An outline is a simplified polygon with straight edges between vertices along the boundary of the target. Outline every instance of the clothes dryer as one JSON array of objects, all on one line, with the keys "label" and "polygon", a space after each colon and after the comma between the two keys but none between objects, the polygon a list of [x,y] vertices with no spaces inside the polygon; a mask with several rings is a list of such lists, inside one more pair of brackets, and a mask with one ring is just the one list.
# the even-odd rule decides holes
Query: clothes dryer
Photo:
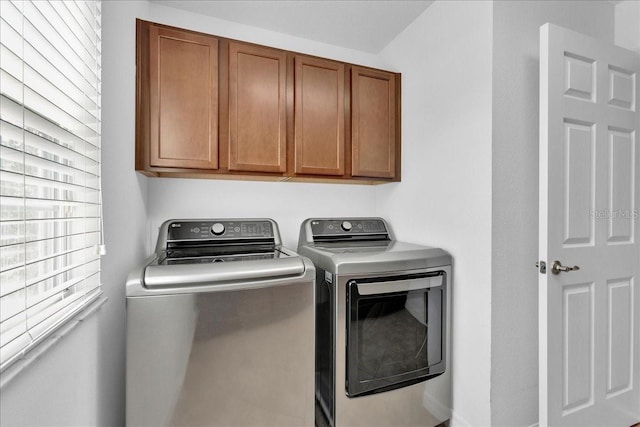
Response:
[{"label": "clothes dryer", "polygon": [[443,249],[406,243],[395,239],[388,224],[382,218],[313,218],[302,222],[299,238],[298,253],[311,259],[316,268],[316,423],[320,426],[349,427],[382,427],[435,426],[447,421],[451,414],[450,301],[452,277],[451,256]]}]

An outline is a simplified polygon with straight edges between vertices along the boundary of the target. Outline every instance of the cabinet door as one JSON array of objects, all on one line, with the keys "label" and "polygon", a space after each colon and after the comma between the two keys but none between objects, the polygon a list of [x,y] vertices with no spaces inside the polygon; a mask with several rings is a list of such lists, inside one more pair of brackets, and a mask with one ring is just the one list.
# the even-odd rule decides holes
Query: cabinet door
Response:
[{"label": "cabinet door", "polygon": [[396,99],[395,74],[367,69],[353,66],[351,74],[351,120],[352,152],[352,175],[361,177],[390,178],[395,178],[396,132]]},{"label": "cabinet door", "polygon": [[237,42],[229,42],[229,170],[236,171],[275,172],[284,172],[286,168],[286,93],[285,89],[286,79],[286,52]]},{"label": "cabinet door", "polygon": [[151,26],[149,31],[150,87],[150,165],[158,167],[172,167],[210,169],[218,169],[218,43],[216,38],[161,27]]},{"label": "cabinet door", "polygon": [[344,65],[337,62],[302,56],[295,56],[295,174],[344,175]]}]

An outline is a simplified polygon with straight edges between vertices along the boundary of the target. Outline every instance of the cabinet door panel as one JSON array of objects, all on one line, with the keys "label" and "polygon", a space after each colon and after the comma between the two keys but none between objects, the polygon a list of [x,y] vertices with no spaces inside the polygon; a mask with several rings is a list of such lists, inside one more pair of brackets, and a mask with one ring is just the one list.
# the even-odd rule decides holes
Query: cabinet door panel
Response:
[{"label": "cabinet door panel", "polygon": [[395,74],[353,67],[352,74],[351,124],[352,128],[352,175],[362,177],[393,178],[395,174],[396,126]]},{"label": "cabinet door panel", "polygon": [[150,165],[158,167],[173,167],[218,169],[218,42],[215,38],[163,28],[151,26],[149,35],[150,51],[150,140]]},{"label": "cabinet door panel", "polygon": [[285,95],[286,73],[286,52],[235,42],[229,42],[229,170],[263,172],[284,172],[286,167],[286,100]]},{"label": "cabinet door panel", "polygon": [[296,56],[295,61],[295,173],[303,174],[344,175],[344,65],[336,62],[301,56]]}]

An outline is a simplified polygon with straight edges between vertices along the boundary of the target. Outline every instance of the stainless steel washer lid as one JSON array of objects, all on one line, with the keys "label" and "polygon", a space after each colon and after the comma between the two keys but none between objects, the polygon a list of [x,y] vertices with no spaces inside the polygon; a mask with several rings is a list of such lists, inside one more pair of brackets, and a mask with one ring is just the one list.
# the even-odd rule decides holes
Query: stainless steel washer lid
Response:
[{"label": "stainless steel washer lid", "polygon": [[291,284],[313,280],[315,268],[309,260],[281,246],[277,224],[271,219],[182,219],[165,221],[160,228],[155,253],[130,273],[126,287],[126,297],[230,291]]},{"label": "stainless steel washer lid", "polygon": [[160,265],[154,262],[146,267],[144,275],[144,286],[149,288],[208,285],[215,284],[221,285],[237,282],[243,282],[303,275],[306,267],[300,257],[296,256],[287,257],[264,260],[256,260],[233,262],[228,263],[224,262],[201,264],[188,264]]}]

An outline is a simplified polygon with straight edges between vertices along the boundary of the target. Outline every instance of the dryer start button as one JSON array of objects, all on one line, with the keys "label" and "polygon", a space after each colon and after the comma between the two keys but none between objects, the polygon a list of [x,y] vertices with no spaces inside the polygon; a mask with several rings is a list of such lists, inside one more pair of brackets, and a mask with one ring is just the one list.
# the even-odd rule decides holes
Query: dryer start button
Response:
[{"label": "dryer start button", "polygon": [[214,223],[211,227],[211,231],[214,235],[218,236],[222,235],[225,231],[225,228],[223,224],[221,223]]}]

